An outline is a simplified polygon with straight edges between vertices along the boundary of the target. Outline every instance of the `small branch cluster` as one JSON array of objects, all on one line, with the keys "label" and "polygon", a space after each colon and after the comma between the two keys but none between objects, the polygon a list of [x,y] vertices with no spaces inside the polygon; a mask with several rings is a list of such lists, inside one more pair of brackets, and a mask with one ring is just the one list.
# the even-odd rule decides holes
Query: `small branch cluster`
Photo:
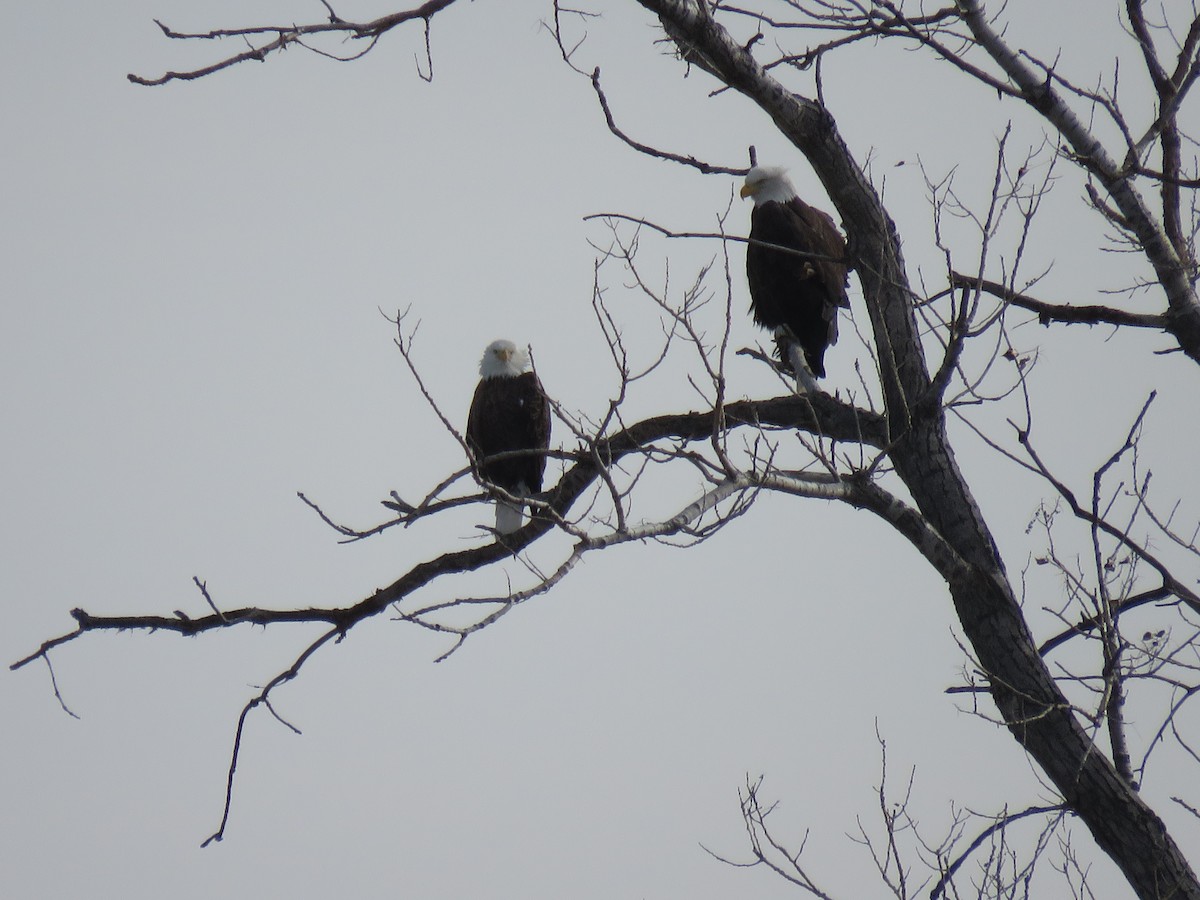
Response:
[{"label": "small branch cluster", "polygon": [[[1151,755],[1168,733],[1199,762],[1175,724],[1184,705],[1200,691],[1200,658],[1196,645],[1200,635],[1200,595],[1176,576],[1162,552],[1150,548],[1163,543],[1194,566],[1200,565],[1200,523],[1181,534],[1174,525],[1179,508],[1177,500],[1168,515],[1157,514],[1150,492],[1151,472],[1144,470],[1140,449],[1145,420],[1155,396],[1151,393],[1119,447],[1093,473],[1089,500],[1082,500],[1046,464],[1026,430],[1020,439],[1033,468],[1056,493],[1057,501],[1041,506],[1033,524],[1045,535],[1046,551],[1034,561],[1058,573],[1064,586],[1064,603],[1050,611],[1068,627],[1040,647],[1043,655],[1057,650],[1073,637],[1084,637],[1099,650],[1099,666],[1091,662],[1082,674],[1066,661],[1056,663],[1061,679],[1082,689],[1093,700],[1084,713],[1097,729],[1105,729],[1116,768],[1131,785],[1141,784]],[[1165,691],[1162,718],[1146,740],[1140,763],[1135,765],[1125,720],[1125,705],[1134,688]],[[1060,513],[1065,511],[1086,528],[1090,549],[1086,555],[1071,554],[1059,547]],[[1136,613],[1143,626],[1124,627]]]},{"label": "small branch cluster", "polygon": [[[956,809],[944,837],[935,843],[927,840],[911,811],[917,770],[910,767],[898,798],[890,789],[887,742],[877,733],[880,757],[880,777],[875,789],[875,812],[870,821],[857,817],[857,831],[848,837],[862,848],[885,891],[899,899],[921,896],[932,898],[1022,896],[1033,882],[1036,868],[1047,860],[1051,840],[1058,835],[1061,861],[1055,868],[1071,867],[1070,834],[1064,828],[1070,813],[1064,804],[1030,806],[1019,811],[987,816]],[[771,816],[779,810],[779,802],[763,799],[763,776],[747,780],[737,795],[749,847],[749,859],[743,860],[704,847],[705,851],[724,864],[741,868],[765,868],[809,895],[830,900],[836,895],[825,890],[804,857],[810,833],[806,831],[796,844],[783,840]],[[1030,837],[1019,837],[1010,833],[1027,821],[1041,822],[1041,829]],[[1081,870],[1074,874],[1083,889],[1075,896],[1086,896],[1087,873]]]}]

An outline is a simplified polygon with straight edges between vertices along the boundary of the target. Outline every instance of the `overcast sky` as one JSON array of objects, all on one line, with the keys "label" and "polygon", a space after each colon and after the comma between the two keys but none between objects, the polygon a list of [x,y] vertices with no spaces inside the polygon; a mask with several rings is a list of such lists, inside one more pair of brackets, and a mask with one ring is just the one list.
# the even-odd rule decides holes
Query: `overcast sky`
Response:
[{"label": "overcast sky", "polygon": [[[591,305],[600,211],[644,215],[681,230],[714,231],[738,183],[638,155],[610,136],[587,80],[568,70],[542,23],[548,3],[462,3],[433,20],[433,83],[422,81],[423,34],[403,28],[355,64],[339,64],[298,49],[192,83],[137,88],[124,78],[207,64],[233,46],[167,42],[152,19],[183,30],[321,19],[319,3],[207,4],[143,0],[117,5],[27,3],[10,9],[0,108],[5,123],[0,228],[3,307],[0,592],[8,615],[0,639],[6,664],[73,627],[68,611],[204,615],[197,575],[222,607],[350,605],[435,554],[480,543],[483,509],[345,547],[295,496],[302,490],[338,518],[365,528],[383,520],[389,490],[415,500],[464,461],[406,372],[385,314],[420,322],[413,356],[444,412],[462,425],[484,346],[499,336],[532,345],[545,387],[566,406],[597,416],[617,386]],[[946,589],[907,544],[869,515],[812,501],[770,497],[698,550],[636,545],[594,555],[554,592],[526,604],[437,665],[447,641],[380,616],[319,653],[273,701],[300,737],[265,715],[250,720],[225,842],[199,849],[219,823],[234,725],[241,706],[320,630],[236,628],[190,640],[167,634],[92,634],[53,653],[57,683],[78,721],[61,712],[43,664],[3,675],[0,876],[10,897],[782,897],[795,891],[764,871],[731,869],[702,850],[746,858],[736,790],[762,774],[780,839],[800,845],[819,885],[836,897],[882,896],[867,850],[852,840],[861,823],[878,838],[879,733],[898,800],[914,767],[911,806],[930,842],[942,839],[957,806],[990,813],[1051,798],[1014,742],[944,690],[959,682],[964,661]],[[1038,124],[918,55],[867,47],[828,63],[825,96],[855,153],[885,190],[915,276],[940,277],[926,182],[954,170],[965,201],[987,199],[998,134],[1015,117],[1019,147],[1041,142]],[[1195,520],[1196,366],[1153,352],[1164,338],[1028,327],[1013,332],[1023,350],[1042,352],[1033,382],[1045,455],[1087,487],[1092,469],[1117,447],[1152,387],[1161,390],[1147,425],[1156,483]],[[665,55],[652,20],[631,1],[593,22],[579,64],[600,67],[621,126],[642,141],[724,165],[743,165],[752,142],[763,161],[790,165],[801,192],[827,207],[813,174],[753,107]],[[1099,289],[1132,280],[1129,257],[1096,253],[1099,225],[1078,213],[1079,185],[1065,185],[1031,240],[1027,274],[1051,268],[1041,293],[1064,302],[1103,302]],[[1045,543],[1024,529],[1046,491],[959,429],[959,458],[1015,575]],[[1094,4],[1078,0],[1013,27],[1085,83],[1108,68],[1121,33],[1098,16],[1083,46],[1065,26]],[[602,271],[609,302],[636,354],[652,353],[660,318],[611,265]],[[697,408],[684,351],[630,398],[628,416]],[[644,237],[647,270],[682,286],[720,249]],[[1146,790],[1185,848],[1200,846],[1200,828],[1164,801],[1193,770],[1165,755]],[[1028,603],[1039,639],[1054,633],[1055,579],[1034,571]],[[768,397],[779,388],[752,360],[730,360],[730,395]],[[853,328],[827,357],[829,390],[857,391]],[[735,349],[761,339],[747,316],[740,249],[732,249]],[[1124,896],[1122,880],[1079,831],[1099,897]],[[524,582],[529,572],[515,562],[430,598]],[[686,479],[645,500],[643,515],[672,515],[695,491]],[[750,210],[734,198],[728,228],[744,234]],[[1003,422],[1019,405],[980,420],[1013,446]],[[389,8],[374,2],[337,11],[364,20]],[[1130,722],[1140,747],[1157,719]]]}]

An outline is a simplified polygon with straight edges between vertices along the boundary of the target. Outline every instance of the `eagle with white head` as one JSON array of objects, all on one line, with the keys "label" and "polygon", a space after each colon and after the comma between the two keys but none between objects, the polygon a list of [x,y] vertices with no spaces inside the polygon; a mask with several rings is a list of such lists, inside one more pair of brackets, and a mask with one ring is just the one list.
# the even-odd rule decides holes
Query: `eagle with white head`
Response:
[{"label": "eagle with white head", "polygon": [[[846,289],[848,277],[845,241],[829,215],[800,200],[783,167],[754,166],[747,174],[740,196],[754,198],[746,262],[753,317],[756,323],[775,332],[785,343],[789,334],[799,344],[809,376],[825,376],[824,355],[827,347],[837,341],[837,309],[849,306]],[[797,379],[804,381],[803,374],[797,370]]]},{"label": "eagle with white head", "polygon": [[[495,340],[486,348],[479,366],[480,379],[470,407],[465,438],[472,452],[477,475],[487,485],[492,485],[519,499],[541,493],[551,427],[550,405],[536,373],[531,371],[528,351],[507,340]],[[495,530],[501,534],[510,534],[523,526],[523,504],[496,498]]]}]

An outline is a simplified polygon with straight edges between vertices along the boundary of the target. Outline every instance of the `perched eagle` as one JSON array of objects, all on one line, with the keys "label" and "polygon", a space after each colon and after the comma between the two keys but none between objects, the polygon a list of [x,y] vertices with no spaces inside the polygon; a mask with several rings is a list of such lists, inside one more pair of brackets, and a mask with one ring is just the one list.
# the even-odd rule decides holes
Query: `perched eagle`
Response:
[{"label": "perched eagle", "polygon": [[[848,268],[844,261],[847,245],[829,215],[800,201],[784,168],[755,166],[747,174],[740,196],[754,198],[747,256],[747,271],[754,322],[775,331],[777,337],[787,337],[787,328],[803,350],[803,357],[812,375],[825,376],[823,357],[827,347],[837,341],[837,308],[849,306],[846,291]],[[762,245],[772,244],[815,255],[811,259]]]},{"label": "perched eagle", "polygon": [[[481,378],[471,403],[466,432],[466,440],[474,456],[479,477],[516,497],[527,497],[541,492],[546,461],[545,450],[549,447],[550,425],[550,407],[540,381],[530,367],[529,353],[507,340],[496,340],[486,348],[479,367]],[[518,530],[523,524],[522,505],[496,499],[496,531],[504,535]],[[511,451],[534,451],[493,459],[489,458]]]}]

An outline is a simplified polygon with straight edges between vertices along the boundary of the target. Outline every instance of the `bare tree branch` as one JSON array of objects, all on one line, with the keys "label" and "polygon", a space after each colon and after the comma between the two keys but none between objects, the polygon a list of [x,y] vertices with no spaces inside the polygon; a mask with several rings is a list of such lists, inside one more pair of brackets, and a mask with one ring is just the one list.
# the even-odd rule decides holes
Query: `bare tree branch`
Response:
[{"label": "bare tree branch", "polygon": [[[433,16],[453,4],[456,0],[429,0],[416,8],[389,14],[368,22],[358,23],[348,22],[331,13],[327,22],[304,25],[256,26],[188,33],[176,31],[155,20],[166,37],[177,40],[218,40],[228,38],[252,39],[274,34],[274,39],[198,69],[182,71],[169,71],[153,79],[133,74],[127,76],[129,81],[144,86],[157,86],[178,80],[195,80],[247,61],[264,61],[270,56],[295,44],[314,50],[301,42],[302,37],[325,34],[340,34],[349,39],[366,39],[370,43],[362,52],[343,58],[314,49],[321,55],[341,61],[355,60],[373,48],[380,37],[398,26],[413,20],[420,20],[424,23],[427,54],[429,49],[429,24]],[[428,80],[432,78],[432,57],[430,63]]]},{"label": "bare tree branch", "polygon": [[634,140],[626,134],[617,126],[606,96],[600,85],[600,68],[596,67],[591,74],[591,83],[603,111],[608,128],[617,137],[632,148],[644,154],[657,158],[675,162],[695,168],[705,174],[745,175],[746,169],[717,166],[705,163],[691,156],[684,156],[660,150]]},{"label": "bare tree branch", "polygon": [[1132,313],[1111,307],[1099,305],[1069,305],[1050,303],[1010,289],[1004,285],[989,280],[954,272],[951,277],[952,286],[964,288],[979,288],[1011,305],[1037,313],[1040,324],[1047,325],[1056,322],[1067,324],[1098,324],[1167,330],[1168,320],[1166,315]]},{"label": "bare tree branch", "polygon": [[[188,636],[240,624],[328,623],[343,633],[444,574],[472,571],[504,559],[530,545],[554,527],[550,519],[534,519],[517,533],[479,547],[447,553],[413,567],[397,581],[350,606],[335,606],[293,609],[240,608],[199,617],[147,615],[95,616],[81,609],[71,610],[78,627],[73,631],[43,643],[37,651],[9,666],[14,671],[46,655],[49,651],[88,632],[133,630],[168,631]],[[726,428],[798,428],[817,432],[845,442],[860,442],[881,447],[887,438],[879,415],[854,408],[825,395],[809,398],[787,396],[765,401],[739,401],[723,406]],[[599,477],[600,470],[661,440],[708,441],[711,435],[713,412],[709,410],[676,415],[657,416],[637,422],[607,439],[597,441],[597,454],[581,454],[556,485],[545,492],[547,508],[564,520],[572,506]]]}]

